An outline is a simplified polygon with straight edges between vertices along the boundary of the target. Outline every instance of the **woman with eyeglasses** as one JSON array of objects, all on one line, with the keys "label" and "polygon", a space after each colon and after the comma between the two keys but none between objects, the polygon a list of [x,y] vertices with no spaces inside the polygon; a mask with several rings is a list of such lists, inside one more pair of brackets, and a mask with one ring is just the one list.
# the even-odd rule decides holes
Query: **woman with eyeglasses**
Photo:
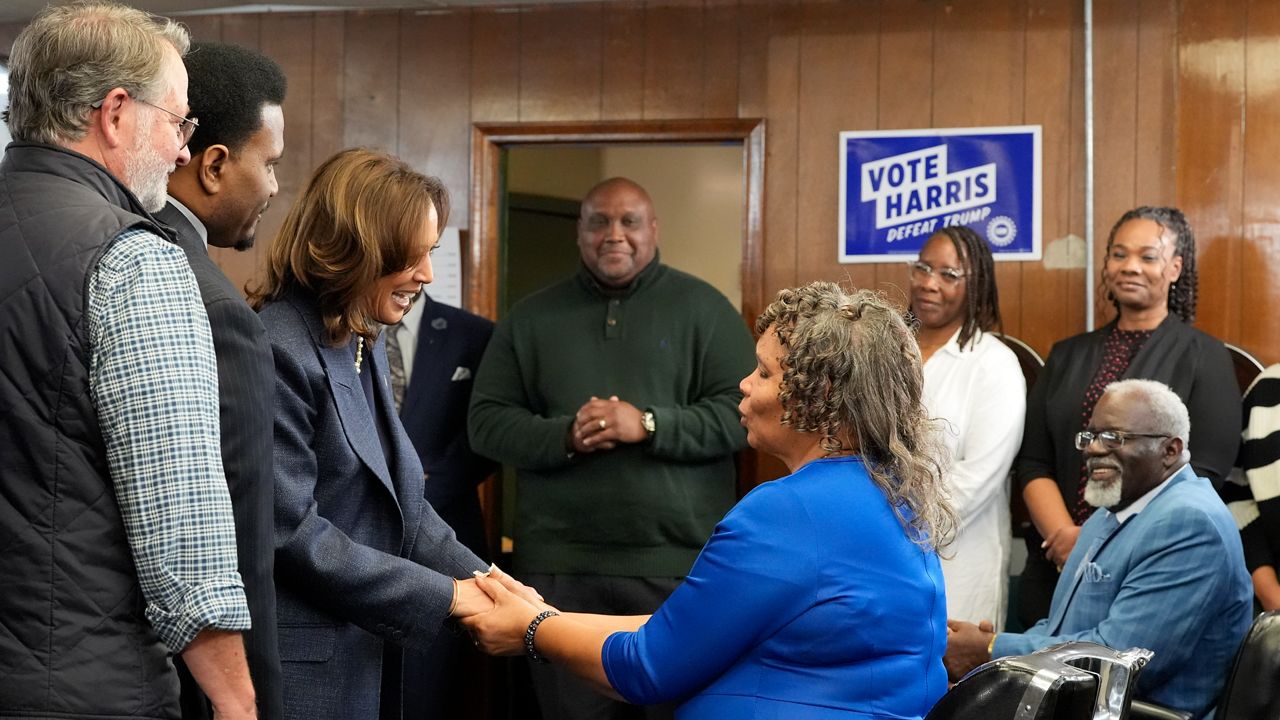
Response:
[{"label": "woman with eyeglasses", "polygon": [[1173,389],[1188,407],[1191,420],[1190,456],[1195,472],[1221,486],[1237,454],[1241,428],[1241,399],[1230,358],[1222,342],[1190,326],[1195,318],[1197,291],[1195,239],[1183,212],[1171,207],[1139,207],[1124,214],[1111,230],[1101,273],[1101,287],[1118,315],[1102,328],[1056,343],[1029,397],[1025,431],[1014,470],[1035,529],[1027,535],[1028,558],[1020,583],[1018,616],[1027,627],[1046,615],[1060,571],[1075,544],[1081,526],[1094,509],[1083,499],[1085,471],[1077,433],[1084,430],[1099,397],[1110,382],[1132,378],[1158,380]]},{"label": "woman with eyeglasses", "polygon": [[910,265],[911,313],[919,322],[917,337],[924,363],[924,404],[931,416],[942,420],[942,435],[952,458],[944,476],[958,519],[958,533],[942,563],[949,618],[978,623],[989,620],[996,629],[1002,628],[1006,609],[1010,526],[1008,502],[1008,476],[1021,439],[1026,397],[1025,383],[1016,357],[993,333],[1001,324],[993,258],[987,242],[968,226],[944,227],[927,240],[917,260]]}]

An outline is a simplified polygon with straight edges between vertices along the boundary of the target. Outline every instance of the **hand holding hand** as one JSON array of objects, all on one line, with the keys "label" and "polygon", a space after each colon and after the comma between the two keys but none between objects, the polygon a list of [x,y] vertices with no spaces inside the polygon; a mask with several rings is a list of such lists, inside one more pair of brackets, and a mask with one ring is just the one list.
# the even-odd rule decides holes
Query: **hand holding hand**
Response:
[{"label": "hand holding hand", "polygon": [[477,586],[477,578],[455,581],[455,600],[451,614],[454,618],[464,618],[493,609],[493,602],[489,596]]},{"label": "hand holding hand", "polygon": [[519,594],[508,589],[502,578],[512,579],[499,571],[499,578],[477,576],[474,581],[478,587],[492,599],[493,607],[489,611],[463,618],[459,621],[475,638],[476,646],[488,654],[516,656],[525,653],[524,636],[529,624],[543,609],[532,604]]},{"label": "hand holding hand", "polygon": [[495,565],[491,565],[487,577],[496,580],[510,592],[516,595],[541,611],[546,610],[558,610],[544,601],[544,597],[533,588],[524,584],[500,569]]},{"label": "hand holding hand", "polygon": [[1042,544],[1048,559],[1061,571],[1067,560],[1078,538],[1081,528],[1072,523],[1060,527],[1048,535]]},{"label": "hand holding hand", "polygon": [[619,443],[637,443],[647,439],[648,435],[641,423],[642,412],[632,404],[613,396],[606,400],[594,396],[577,411],[570,438],[575,452],[584,453],[612,449]]},{"label": "hand holding hand", "polygon": [[943,660],[949,679],[953,682],[957,681],[970,671],[991,659],[988,648],[994,636],[993,627],[990,622],[985,621],[980,625],[954,620],[948,620],[948,641]]}]

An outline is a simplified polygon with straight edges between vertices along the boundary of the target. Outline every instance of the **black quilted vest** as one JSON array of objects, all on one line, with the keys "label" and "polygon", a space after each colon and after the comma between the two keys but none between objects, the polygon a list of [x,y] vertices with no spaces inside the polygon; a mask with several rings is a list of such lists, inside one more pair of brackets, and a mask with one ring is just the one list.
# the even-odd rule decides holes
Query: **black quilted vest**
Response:
[{"label": "black quilted vest", "polygon": [[159,232],[135,198],[97,163],[66,149],[30,143],[12,143],[0,165],[0,718],[178,718],[177,680],[166,649],[144,616],[144,603],[109,476],[103,441],[88,390],[88,336],[85,318],[87,280],[113,238],[126,227],[145,226]]}]

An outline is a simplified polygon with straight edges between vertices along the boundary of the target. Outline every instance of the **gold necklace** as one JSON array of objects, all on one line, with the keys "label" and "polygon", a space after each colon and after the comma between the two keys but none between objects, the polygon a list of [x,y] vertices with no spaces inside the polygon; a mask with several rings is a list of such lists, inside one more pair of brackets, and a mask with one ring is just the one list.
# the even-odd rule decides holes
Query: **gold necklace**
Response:
[{"label": "gold necklace", "polygon": [[359,375],[361,371],[362,358],[364,341],[362,336],[357,339],[357,351],[355,357],[354,364],[356,373]]}]

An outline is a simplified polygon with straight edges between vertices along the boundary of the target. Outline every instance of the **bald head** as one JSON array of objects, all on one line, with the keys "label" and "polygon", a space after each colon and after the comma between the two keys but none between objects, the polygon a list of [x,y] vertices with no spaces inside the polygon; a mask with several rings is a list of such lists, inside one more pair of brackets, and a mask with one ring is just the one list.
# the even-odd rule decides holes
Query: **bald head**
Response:
[{"label": "bald head", "polygon": [[599,194],[605,194],[617,191],[624,191],[634,193],[643,199],[649,206],[652,212],[652,201],[648,193],[642,186],[630,179],[618,176],[603,180],[590,188],[584,196],[583,205],[589,202]]},{"label": "bald head", "polygon": [[578,243],[582,260],[597,281],[609,288],[626,288],[655,258],[658,236],[658,226],[651,199],[642,186],[626,178],[614,177],[598,183],[587,194],[582,203],[578,229]]}]

